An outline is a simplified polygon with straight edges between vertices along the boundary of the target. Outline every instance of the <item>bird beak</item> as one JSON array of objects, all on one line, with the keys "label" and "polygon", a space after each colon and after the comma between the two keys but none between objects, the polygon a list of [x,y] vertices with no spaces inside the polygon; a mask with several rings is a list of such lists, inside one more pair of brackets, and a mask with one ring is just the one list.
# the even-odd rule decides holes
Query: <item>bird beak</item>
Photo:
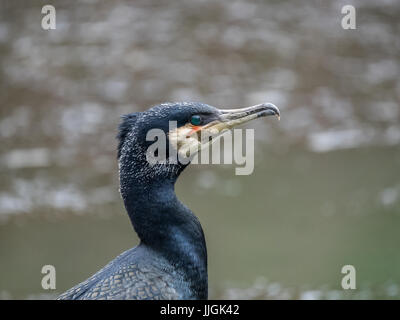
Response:
[{"label": "bird beak", "polygon": [[280,119],[280,112],[278,108],[270,102],[249,107],[236,109],[219,109],[219,114],[216,120],[214,120],[202,126],[193,126],[189,124],[169,133],[170,141],[177,146],[178,153],[184,155],[193,154],[201,149],[205,148],[211,144],[226,131],[257,118],[275,115]]},{"label": "bird beak", "polygon": [[221,109],[221,114],[218,120],[205,125],[202,129],[206,129],[212,127],[220,132],[224,130],[230,129],[237,126],[258,118],[267,116],[276,115],[280,120],[280,111],[276,106],[271,103],[265,103],[249,107],[237,109]]}]

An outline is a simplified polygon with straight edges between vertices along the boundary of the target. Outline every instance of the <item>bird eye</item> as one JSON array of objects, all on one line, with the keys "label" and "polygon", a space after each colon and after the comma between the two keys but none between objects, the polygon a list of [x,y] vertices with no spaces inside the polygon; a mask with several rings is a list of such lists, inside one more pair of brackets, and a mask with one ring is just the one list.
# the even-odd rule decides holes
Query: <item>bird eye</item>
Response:
[{"label": "bird eye", "polygon": [[195,126],[197,126],[201,124],[201,117],[198,115],[193,115],[191,118],[190,123]]}]

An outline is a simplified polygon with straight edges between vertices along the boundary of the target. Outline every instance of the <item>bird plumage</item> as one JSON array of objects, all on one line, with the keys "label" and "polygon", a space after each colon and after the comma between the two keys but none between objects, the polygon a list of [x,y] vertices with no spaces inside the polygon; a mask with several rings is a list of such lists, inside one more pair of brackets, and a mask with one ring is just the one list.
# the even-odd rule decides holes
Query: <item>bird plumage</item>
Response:
[{"label": "bird plumage", "polygon": [[118,151],[120,174],[120,190],[127,211],[135,230],[140,238],[140,245],[123,253],[87,280],[65,292],[57,299],[206,299],[208,295],[207,272],[207,253],[203,231],[197,217],[177,199],[174,190],[175,181],[186,166],[178,163],[153,166],[146,161],[145,154],[148,143],[144,136],[151,128],[163,128],[167,131],[169,119],[184,123],[192,112],[214,110],[210,106],[199,104],[163,104],[141,113],[134,113],[122,117],[118,135],[119,142]]},{"label": "bird plumage", "polygon": [[[188,147],[202,147],[219,135],[225,130],[259,117],[270,115],[279,115],[279,111],[273,104],[264,104],[236,110],[220,110],[207,104],[182,102],[183,103],[165,103],[154,107],[144,112],[138,112],[123,116],[119,129],[118,159],[119,165],[120,191],[127,212],[132,224],[140,239],[138,246],[123,253],[90,278],[61,295],[58,299],[208,299],[207,253],[205,239],[200,223],[192,211],[177,199],[174,189],[175,182],[189,162],[173,161],[154,163],[149,162],[146,156],[147,149],[153,142],[147,139],[148,132],[153,129],[161,129],[166,136],[175,140],[176,144],[167,143],[165,156],[168,160],[173,150],[185,154]],[[199,133],[203,132],[214,135],[203,139]],[[171,131],[170,122],[175,122],[176,128]]]},{"label": "bird plumage", "polygon": [[160,255],[148,248],[140,246],[126,251],[120,255],[95,274],[85,281],[69,290],[57,298],[62,300],[66,299],[71,300],[95,300],[118,299],[164,300],[190,298],[180,294],[173,285],[175,277],[183,278],[168,261]]}]

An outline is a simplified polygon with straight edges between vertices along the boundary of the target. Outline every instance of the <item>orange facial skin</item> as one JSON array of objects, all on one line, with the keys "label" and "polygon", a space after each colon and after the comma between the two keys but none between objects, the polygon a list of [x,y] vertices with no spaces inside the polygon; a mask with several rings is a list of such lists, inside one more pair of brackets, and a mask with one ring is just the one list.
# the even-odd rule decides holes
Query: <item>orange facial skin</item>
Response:
[{"label": "orange facial skin", "polygon": [[196,126],[190,125],[192,126],[192,130],[190,131],[188,135],[190,135],[198,131],[203,127],[199,126]]}]

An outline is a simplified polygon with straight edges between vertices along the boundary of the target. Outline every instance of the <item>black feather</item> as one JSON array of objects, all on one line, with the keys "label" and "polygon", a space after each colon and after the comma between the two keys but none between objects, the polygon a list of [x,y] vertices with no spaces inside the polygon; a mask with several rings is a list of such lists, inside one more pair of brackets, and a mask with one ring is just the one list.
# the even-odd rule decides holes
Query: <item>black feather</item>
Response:
[{"label": "black feather", "polygon": [[115,137],[119,140],[118,147],[118,156],[117,154],[118,159],[119,159],[121,155],[121,151],[124,144],[125,139],[128,134],[132,129],[137,119],[138,113],[129,113],[131,114],[122,115],[121,118],[121,123],[119,124],[117,137]]},{"label": "black feather", "polygon": [[170,121],[176,121],[178,126],[185,125],[193,114],[218,114],[218,109],[199,103],[167,103],[152,108],[142,113],[133,113],[122,116],[117,137],[119,144],[118,148],[120,191],[129,217],[140,239],[140,245],[127,251],[112,261],[107,266],[85,281],[61,295],[60,299],[206,299],[208,295],[207,254],[205,239],[200,223],[192,211],[179,201],[174,190],[175,182],[187,164],[164,164],[150,165],[146,158],[147,145],[146,135],[152,128],[158,128],[168,133]]}]

